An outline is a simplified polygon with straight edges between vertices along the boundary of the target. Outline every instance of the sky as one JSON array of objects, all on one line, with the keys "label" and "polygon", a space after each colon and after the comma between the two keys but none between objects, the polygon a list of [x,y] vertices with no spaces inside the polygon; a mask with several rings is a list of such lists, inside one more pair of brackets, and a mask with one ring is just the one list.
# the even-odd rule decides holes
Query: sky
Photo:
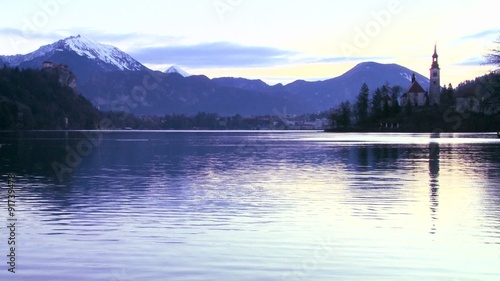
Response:
[{"label": "sky", "polygon": [[81,35],[89,39],[118,47],[151,69],[163,71],[175,64],[191,74],[204,74],[211,78],[227,76],[261,79],[270,84],[287,83],[299,79],[311,81],[322,80],[339,76],[360,62],[398,63],[428,77],[435,43],[438,50],[442,84],[452,83],[455,87],[460,82],[488,73],[494,66],[484,65],[484,56],[495,46],[494,41],[500,37],[500,18],[493,0],[442,0],[354,0],[350,1],[324,0],[293,1],[277,0],[144,0],[140,1],[50,0],[0,0],[0,55],[26,54],[42,46],[70,36]]}]

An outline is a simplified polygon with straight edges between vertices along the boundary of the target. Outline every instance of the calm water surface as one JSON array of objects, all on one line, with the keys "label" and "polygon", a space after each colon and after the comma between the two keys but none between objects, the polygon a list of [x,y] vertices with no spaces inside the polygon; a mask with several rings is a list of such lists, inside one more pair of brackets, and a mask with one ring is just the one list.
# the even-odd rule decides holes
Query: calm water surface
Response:
[{"label": "calm water surface", "polygon": [[7,174],[16,173],[16,274],[7,271],[8,229],[2,226],[0,233],[0,280],[138,280],[494,280],[500,280],[500,142],[494,134],[331,134],[316,132],[128,132],[0,132],[0,221],[7,226]]}]

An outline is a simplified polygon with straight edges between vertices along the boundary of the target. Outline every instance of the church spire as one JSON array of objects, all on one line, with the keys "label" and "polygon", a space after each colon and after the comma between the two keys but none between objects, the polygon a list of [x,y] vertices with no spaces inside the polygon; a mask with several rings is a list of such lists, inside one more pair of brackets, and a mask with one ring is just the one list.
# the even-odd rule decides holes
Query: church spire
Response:
[{"label": "church spire", "polygon": [[432,63],[431,68],[438,69],[439,69],[438,58],[437,50],[436,45],[435,43],[434,49],[434,53],[432,57]]},{"label": "church spire", "polygon": [[430,70],[430,81],[429,92],[430,104],[432,105],[441,103],[440,102],[440,94],[441,90],[440,83],[440,70],[438,62],[438,57],[436,45],[435,43],[434,49],[434,53],[432,56],[432,64]]}]

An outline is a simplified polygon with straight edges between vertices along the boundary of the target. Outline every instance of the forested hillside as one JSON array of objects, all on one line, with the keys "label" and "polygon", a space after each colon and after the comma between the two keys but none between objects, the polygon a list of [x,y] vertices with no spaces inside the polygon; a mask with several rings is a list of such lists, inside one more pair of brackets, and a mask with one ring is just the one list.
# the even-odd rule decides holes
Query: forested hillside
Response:
[{"label": "forested hillside", "polygon": [[74,88],[61,81],[61,74],[59,70],[55,68],[36,70],[30,69],[20,70],[17,68],[9,68],[4,66],[0,71],[0,129],[4,130],[11,129],[94,129],[100,115],[98,110],[86,99],[77,93]]}]

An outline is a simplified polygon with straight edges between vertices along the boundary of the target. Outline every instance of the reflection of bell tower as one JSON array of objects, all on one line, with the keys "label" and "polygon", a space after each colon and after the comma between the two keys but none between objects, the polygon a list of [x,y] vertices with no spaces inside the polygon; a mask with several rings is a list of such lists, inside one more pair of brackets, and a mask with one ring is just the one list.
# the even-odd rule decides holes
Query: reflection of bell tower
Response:
[{"label": "reflection of bell tower", "polygon": [[430,103],[431,105],[438,104],[439,106],[440,100],[440,70],[438,62],[438,57],[436,48],[436,44],[434,47],[434,53],[432,57],[432,64],[430,70],[430,80],[429,95]]},{"label": "reflection of bell tower", "polygon": [[438,177],[439,179],[439,166],[440,150],[439,143],[435,142],[431,142],[429,145],[429,165],[430,187],[430,201],[429,199],[430,206],[432,225],[430,233],[434,235],[436,231],[436,227],[435,223],[438,217],[437,216],[438,207],[439,203],[438,198],[439,182]]}]

